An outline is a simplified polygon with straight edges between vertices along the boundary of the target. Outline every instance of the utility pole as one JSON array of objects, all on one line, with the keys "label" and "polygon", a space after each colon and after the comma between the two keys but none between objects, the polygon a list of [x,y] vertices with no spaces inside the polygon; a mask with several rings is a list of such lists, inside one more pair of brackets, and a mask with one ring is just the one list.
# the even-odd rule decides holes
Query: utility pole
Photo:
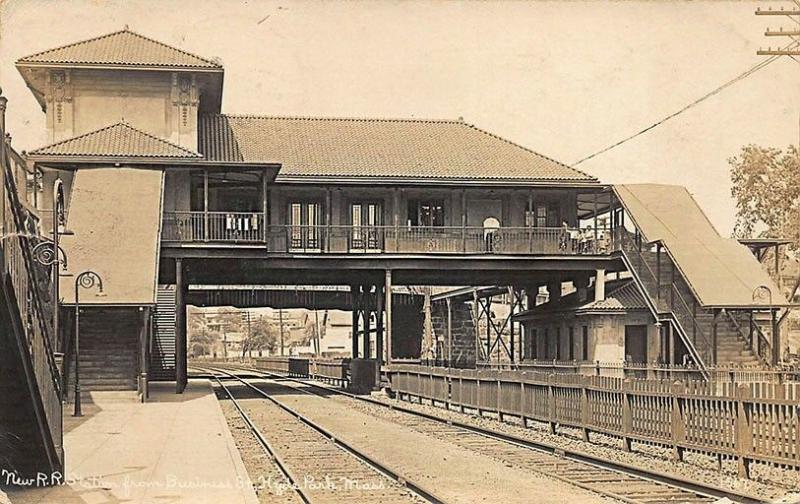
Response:
[{"label": "utility pole", "polygon": [[[774,57],[788,56],[796,62],[800,64],[800,0],[790,0],[794,5],[787,9],[782,6],[777,10],[773,10],[771,6],[766,10],[757,7],[755,12],[756,16],[782,16],[790,21],[790,26],[787,30],[781,25],[777,30],[768,27],[763,34],[767,37],[787,37],[792,41],[785,46],[774,49],[770,46],[765,50],[760,48],[757,52],[758,55]],[[770,312],[772,320],[772,335],[773,365],[780,364],[781,353],[780,320],[777,316],[778,309],[772,305],[772,295],[770,291]],[[776,274],[779,286],[781,274],[779,268],[778,247],[775,247]],[[798,153],[800,153],[800,116],[799,114],[798,127]]]},{"label": "utility pole", "polygon": [[781,6],[778,10],[774,10],[771,6],[765,10],[759,7],[755,12],[755,16],[783,16],[789,19],[792,23],[789,29],[785,29],[781,26],[778,30],[767,28],[764,34],[767,37],[787,37],[794,41],[787,46],[774,49],[770,46],[766,49],[758,49],[757,55],[800,57],[800,16],[800,0],[791,0],[795,5],[788,9]]}]

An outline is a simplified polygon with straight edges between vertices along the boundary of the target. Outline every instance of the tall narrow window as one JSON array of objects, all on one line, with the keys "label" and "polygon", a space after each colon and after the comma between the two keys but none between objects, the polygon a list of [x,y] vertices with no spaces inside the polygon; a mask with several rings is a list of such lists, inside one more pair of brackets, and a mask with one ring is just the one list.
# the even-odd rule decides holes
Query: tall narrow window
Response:
[{"label": "tall narrow window", "polygon": [[588,326],[584,325],[582,328],[582,342],[581,346],[582,350],[582,361],[589,361],[589,343],[588,330]]},{"label": "tall narrow window", "polygon": [[410,200],[408,210],[408,224],[414,227],[418,226],[423,227],[435,227],[444,226],[444,203],[440,200]]},{"label": "tall narrow window", "polygon": [[320,243],[321,205],[316,202],[292,202],[290,206],[291,248],[296,249],[320,249]]},{"label": "tall narrow window", "polygon": [[351,204],[350,223],[352,228],[350,242],[350,249],[378,250],[382,249],[383,239],[382,231],[383,219],[382,204],[379,202],[366,202],[355,202]]},{"label": "tall narrow window", "polygon": [[562,356],[561,347],[561,334],[560,327],[556,327],[555,342],[555,359],[557,360],[561,360],[561,354]]},{"label": "tall narrow window", "polygon": [[568,360],[574,360],[574,327],[570,326],[568,329]]}]

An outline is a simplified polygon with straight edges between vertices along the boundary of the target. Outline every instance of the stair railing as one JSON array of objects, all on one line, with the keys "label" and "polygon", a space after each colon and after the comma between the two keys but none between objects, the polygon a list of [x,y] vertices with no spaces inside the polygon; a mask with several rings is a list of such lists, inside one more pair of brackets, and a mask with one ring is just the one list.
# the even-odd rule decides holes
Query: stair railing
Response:
[{"label": "stair railing", "polygon": [[770,344],[758,325],[750,321],[750,328],[749,332],[745,332],[741,325],[732,312],[727,311],[728,318],[738,333],[747,344],[748,348],[750,348],[763,364],[768,366],[772,365],[770,361],[772,353]]},{"label": "stair railing", "polygon": [[37,266],[32,253],[33,243],[38,234],[36,216],[21,203],[17,175],[12,165],[10,146],[4,144],[0,150],[0,168],[2,172],[4,196],[2,203],[3,238],[0,242],[2,254],[2,272],[3,288],[11,287],[17,311],[21,325],[19,329],[24,337],[33,376],[28,378],[34,380],[43,412],[37,410],[37,415],[42,413],[49,432],[51,443],[44,443],[48,450],[54,449],[56,453],[50,453],[53,470],[63,469],[62,428],[62,394],[60,374],[54,353],[51,330],[38,286],[36,270]]},{"label": "stair railing", "polygon": [[[671,313],[671,319],[699,368],[705,369],[708,362],[712,361],[713,356],[711,343],[702,326],[696,318],[682,294],[672,280],[665,287],[649,266],[640,248],[641,235],[637,235],[634,241],[628,233],[622,233],[618,243],[633,275],[638,280],[649,299],[649,303],[654,310],[662,313],[667,311]],[[662,295],[662,289],[666,287],[668,295]],[[645,245],[650,246],[659,242],[652,242]],[[670,258],[670,266],[675,267]],[[668,254],[663,255],[669,258]]]}]

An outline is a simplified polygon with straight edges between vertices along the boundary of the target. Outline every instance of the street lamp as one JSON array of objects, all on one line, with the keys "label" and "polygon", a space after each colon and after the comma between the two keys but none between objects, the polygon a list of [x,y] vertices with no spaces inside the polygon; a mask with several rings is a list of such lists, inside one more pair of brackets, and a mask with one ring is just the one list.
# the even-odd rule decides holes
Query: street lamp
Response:
[{"label": "street lamp", "polygon": [[772,290],[767,285],[759,285],[754,290],[752,294],[752,298],[755,302],[756,296],[760,299],[764,299],[764,291],[768,296],[771,317],[772,333],[772,361],[773,365],[778,365],[780,357],[780,345],[776,312],[773,306],[773,297]]},{"label": "street lamp", "polygon": [[80,312],[79,295],[80,288],[90,289],[97,285],[99,290],[98,296],[104,295],[102,279],[98,274],[90,270],[86,270],[75,277],[75,312],[74,316],[75,320],[75,373],[74,396],[75,401],[73,416],[78,417],[82,416],[81,403],[79,373],[80,342],[79,335],[79,316]]}]

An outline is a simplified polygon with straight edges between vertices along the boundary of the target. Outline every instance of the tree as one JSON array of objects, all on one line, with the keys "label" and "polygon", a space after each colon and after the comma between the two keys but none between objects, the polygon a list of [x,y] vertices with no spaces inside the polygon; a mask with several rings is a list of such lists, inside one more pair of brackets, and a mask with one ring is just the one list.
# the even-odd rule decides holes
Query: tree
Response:
[{"label": "tree", "polygon": [[243,356],[246,351],[255,350],[268,350],[270,354],[275,352],[277,348],[277,337],[274,327],[270,325],[268,319],[260,317],[257,319],[251,320],[250,335],[243,343]]},{"label": "tree", "polygon": [[784,151],[776,148],[749,145],[744,147],[738,155],[728,159],[731,167],[732,194],[736,201],[737,217],[734,233],[737,238],[763,237],[768,238],[785,238],[791,240],[790,250],[794,253],[800,252],[800,153],[796,146],[790,146]]}]

